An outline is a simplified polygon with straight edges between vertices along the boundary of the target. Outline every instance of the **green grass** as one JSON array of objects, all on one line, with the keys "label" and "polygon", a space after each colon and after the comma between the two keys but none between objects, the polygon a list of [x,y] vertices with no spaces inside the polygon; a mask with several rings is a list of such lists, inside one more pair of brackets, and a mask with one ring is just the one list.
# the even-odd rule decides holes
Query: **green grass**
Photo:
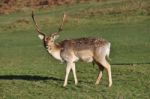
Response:
[{"label": "green grass", "polygon": [[[0,76],[2,78],[0,82],[1,96],[1,98],[12,99],[29,99],[36,98],[40,99],[42,98],[47,99],[51,98],[51,99],[55,98],[60,99],[66,98],[64,99],[92,99],[115,99],[121,97],[125,99],[131,99],[129,98],[136,99],[148,99],[150,95],[149,94],[149,80],[150,78],[148,74],[149,74],[149,65],[126,66],[112,66],[113,78],[113,86],[110,88],[107,87],[107,81],[106,72],[104,72],[104,76],[102,81],[100,85],[96,86],[94,83],[96,78],[96,74],[97,72],[96,68],[91,66],[87,64],[86,65],[81,63],[82,64],[78,64],[77,69],[77,74],[79,79],[79,83],[77,87],[74,84],[73,78],[74,77],[70,76],[69,84],[66,89],[62,87],[64,74],[65,73],[61,71],[65,68],[64,67],[60,65],[53,66],[55,65],[45,66],[36,66],[38,67],[32,66],[27,68],[27,67],[22,68],[18,66],[18,68],[13,67],[14,71],[19,71],[17,72],[13,72],[13,74],[9,74],[5,73]],[[88,68],[86,68],[87,66],[88,65]]]},{"label": "green grass", "polygon": [[[77,62],[77,74],[79,81],[78,87],[74,85],[74,81],[71,73],[69,77],[69,85],[65,88],[62,87],[65,74],[65,64],[61,64],[56,60],[49,55],[44,48],[35,31],[31,17],[31,13],[30,9],[24,12],[18,12],[8,15],[0,15],[0,99],[68,99],[149,99],[150,95],[149,93],[150,87],[150,79],[149,74],[150,64],[150,27],[149,29],[150,24],[149,9],[142,8],[132,12],[124,12],[123,13],[124,9],[118,10],[122,12],[118,14],[112,14],[112,12],[116,10],[111,10],[111,13],[106,10],[105,9],[105,14],[100,14],[99,9],[109,8],[114,9],[122,8],[122,5],[129,3],[128,0],[124,3],[119,0],[112,0],[107,2],[99,3],[81,4],[69,6],[64,6],[56,7],[48,9],[43,9],[35,11],[36,15],[36,19],[42,30],[48,34],[57,31],[63,12],[66,12],[69,16],[68,21],[65,23],[63,32],[62,32],[58,41],[66,39],[76,38],[83,37],[94,37],[105,38],[112,43],[110,59],[111,57],[112,70],[113,86],[110,88],[106,87],[108,83],[106,71],[104,73],[102,82],[98,86],[94,85],[97,76],[98,70],[96,66],[93,67],[92,64],[89,64],[81,62]],[[149,4],[150,2],[148,0],[144,0],[145,4]],[[114,65],[117,64],[129,64],[127,63],[134,65]],[[94,15],[91,15],[91,11],[94,11]]]}]

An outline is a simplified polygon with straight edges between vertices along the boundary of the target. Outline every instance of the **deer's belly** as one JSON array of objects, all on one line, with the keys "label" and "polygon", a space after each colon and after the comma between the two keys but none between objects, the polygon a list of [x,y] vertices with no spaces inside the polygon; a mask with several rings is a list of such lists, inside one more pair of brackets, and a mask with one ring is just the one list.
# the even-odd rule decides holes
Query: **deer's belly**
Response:
[{"label": "deer's belly", "polygon": [[88,62],[88,63],[93,61],[93,58],[91,57],[81,57],[81,61],[82,60],[86,62]]},{"label": "deer's belly", "polygon": [[81,51],[77,52],[77,56],[82,60],[86,62],[92,62],[93,60],[93,53],[89,50],[83,50],[85,51]]}]

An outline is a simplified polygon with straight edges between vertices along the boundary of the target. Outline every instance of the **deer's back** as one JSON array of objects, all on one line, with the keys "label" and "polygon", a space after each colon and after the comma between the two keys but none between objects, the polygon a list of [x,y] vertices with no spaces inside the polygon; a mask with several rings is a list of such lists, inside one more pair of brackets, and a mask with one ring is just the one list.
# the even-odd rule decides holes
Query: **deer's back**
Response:
[{"label": "deer's back", "polygon": [[107,44],[108,43],[110,43],[104,39],[89,38],[79,38],[79,39],[65,40],[61,42],[61,47],[62,45],[63,49],[71,49],[80,51],[81,50],[93,49],[94,48],[101,47]]}]

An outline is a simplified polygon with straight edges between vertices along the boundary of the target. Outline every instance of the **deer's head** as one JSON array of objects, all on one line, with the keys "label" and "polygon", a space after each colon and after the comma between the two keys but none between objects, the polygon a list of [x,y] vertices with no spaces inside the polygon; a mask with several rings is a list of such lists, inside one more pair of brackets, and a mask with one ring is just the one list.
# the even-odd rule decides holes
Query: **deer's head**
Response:
[{"label": "deer's head", "polygon": [[35,20],[33,10],[32,12],[32,18],[34,23],[36,27],[37,33],[38,31],[38,36],[43,42],[45,47],[49,47],[47,46],[51,47],[49,46],[54,46],[54,42],[59,36],[59,34],[62,30],[63,24],[65,20],[66,16],[65,13],[63,19],[62,18],[62,22],[57,32],[53,33],[49,35],[46,35],[44,32],[40,31],[40,30]]}]

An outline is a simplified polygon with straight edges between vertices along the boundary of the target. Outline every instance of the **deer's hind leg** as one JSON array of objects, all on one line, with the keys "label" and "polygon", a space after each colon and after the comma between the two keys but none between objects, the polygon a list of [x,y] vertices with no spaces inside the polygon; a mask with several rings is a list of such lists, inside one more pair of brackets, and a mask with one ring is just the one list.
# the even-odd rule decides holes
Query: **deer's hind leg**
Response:
[{"label": "deer's hind leg", "polygon": [[99,73],[95,84],[98,85],[100,82],[102,78],[102,75],[104,68],[101,64],[95,61],[95,62],[98,66],[99,70]]},{"label": "deer's hind leg", "polygon": [[[107,71],[108,75],[109,85],[107,86],[111,87],[112,83],[112,79],[111,70],[111,66],[110,65],[105,58],[101,59],[97,59],[96,61],[104,67]],[[99,82],[99,79],[102,75],[102,73],[100,72],[97,83]]]}]

